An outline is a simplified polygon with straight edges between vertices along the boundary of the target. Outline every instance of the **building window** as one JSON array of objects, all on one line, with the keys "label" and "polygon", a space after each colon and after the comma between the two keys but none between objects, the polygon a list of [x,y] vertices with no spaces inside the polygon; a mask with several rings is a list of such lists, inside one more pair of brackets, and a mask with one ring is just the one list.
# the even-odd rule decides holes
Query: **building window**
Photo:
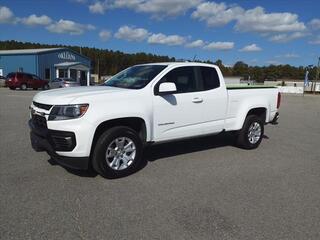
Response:
[{"label": "building window", "polygon": [[46,80],[50,79],[50,68],[46,68],[45,71],[45,79],[48,79]]},{"label": "building window", "polygon": [[68,73],[66,69],[59,69],[59,78],[67,78],[68,77]]}]

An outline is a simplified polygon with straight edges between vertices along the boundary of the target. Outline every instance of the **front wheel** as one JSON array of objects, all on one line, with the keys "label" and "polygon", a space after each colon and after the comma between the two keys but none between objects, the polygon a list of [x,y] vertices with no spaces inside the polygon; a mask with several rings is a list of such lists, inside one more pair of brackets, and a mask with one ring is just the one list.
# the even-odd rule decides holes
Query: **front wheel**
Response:
[{"label": "front wheel", "polygon": [[48,90],[50,88],[48,84],[45,84],[42,89],[44,90]]},{"label": "front wheel", "polygon": [[242,148],[247,149],[253,149],[257,148],[260,144],[261,143],[264,132],[264,127],[263,120],[257,116],[253,115],[250,115],[246,117],[246,118],[242,129],[239,131],[237,139],[237,145]]},{"label": "front wheel", "polygon": [[138,170],[142,163],[142,159],[143,145],[141,140],[138,135],[133,129],[126,127],[114,127],[109,129],[102,134],[97,141],[92,155],[92,165],[94,170],[104,177],[109,178],[117,178],[126,176]]}]

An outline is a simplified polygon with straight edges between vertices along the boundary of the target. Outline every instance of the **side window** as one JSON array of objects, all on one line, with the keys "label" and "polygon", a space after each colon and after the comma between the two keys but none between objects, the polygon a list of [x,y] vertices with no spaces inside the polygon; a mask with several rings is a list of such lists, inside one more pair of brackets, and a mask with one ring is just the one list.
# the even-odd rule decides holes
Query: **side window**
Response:
[{"label": "side window", "polygon": [[35,76],[37,75],[32,75],[32,78],[35,80],[40,80],[39,77]]},{"label": "side window", "polygon": [[215,68],[207,67],[200,67],[200,70],[203,83],[203,90],[209,90],[214,89],[220,87],[220,83],[218,74]]},{"label": "side window", "polygon": [[193,92],[198,90],[197,84],[195,76],[194,67],[179,67],[172,70],[168,73],[161,79],[159,83],[167,82],[171,82],[175,83],[177,89],[177,93],[182,93]]}]

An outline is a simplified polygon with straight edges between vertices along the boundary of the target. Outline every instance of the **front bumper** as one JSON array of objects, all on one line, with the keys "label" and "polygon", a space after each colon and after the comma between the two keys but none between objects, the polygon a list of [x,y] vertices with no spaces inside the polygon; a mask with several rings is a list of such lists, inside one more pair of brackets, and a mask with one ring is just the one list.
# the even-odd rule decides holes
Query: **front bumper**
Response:
[{"label": "front bumper", "polygon": [[74,133],[70,132],[62,131],[56,131],[50,130],[45,127],[40,127],[35,124],[32,118],[29,122],[29,126],[31,130],[30,135],[31,144],[34,150],[38,152],[45,151],[55,160],[62,165],[71,168],[76,169],[80,169],[84,170],[88,169],[89,161],[89,157],[72,157],[62,156],[57,153],[59,151],[69,152],[73,150],[76,145],[76,141]]}]

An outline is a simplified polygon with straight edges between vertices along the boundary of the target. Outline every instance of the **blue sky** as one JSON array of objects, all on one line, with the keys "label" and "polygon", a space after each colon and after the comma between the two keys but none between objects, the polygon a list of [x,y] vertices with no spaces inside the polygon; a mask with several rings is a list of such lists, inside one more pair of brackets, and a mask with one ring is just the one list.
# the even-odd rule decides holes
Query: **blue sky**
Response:
[{"label": "blue sky", "polygon": [[320,1],[300,0],[239,1],[173,0],[68,0],[35,0],[31,1],[21,0],[0,0],[0,40],[12,40],[56,44],[78,45],[105,49],[118,50],[130,53],[139,52],[144,52],[175,57],[179,59],[191,59],[196,55],[197,59],[214,61],[220,58],[226,65],[231,65],[240,60],[252,65],[284,64],[288,63],[297,66],[304,66],[317,63],[317,59],[320,54]]}]

